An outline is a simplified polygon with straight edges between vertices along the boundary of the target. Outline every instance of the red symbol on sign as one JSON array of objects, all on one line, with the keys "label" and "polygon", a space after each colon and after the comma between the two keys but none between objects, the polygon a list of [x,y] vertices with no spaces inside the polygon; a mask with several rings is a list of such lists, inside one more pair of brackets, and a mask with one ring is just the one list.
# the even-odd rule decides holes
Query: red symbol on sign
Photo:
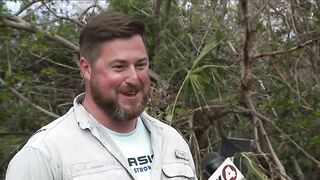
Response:
[{"label": "red symbol on sign", "polygon": [[222,171],[222,175],[225,180],[236,180],[237,174],[236,168],[234,166],[230,165],[226,165],[223,169]]}]

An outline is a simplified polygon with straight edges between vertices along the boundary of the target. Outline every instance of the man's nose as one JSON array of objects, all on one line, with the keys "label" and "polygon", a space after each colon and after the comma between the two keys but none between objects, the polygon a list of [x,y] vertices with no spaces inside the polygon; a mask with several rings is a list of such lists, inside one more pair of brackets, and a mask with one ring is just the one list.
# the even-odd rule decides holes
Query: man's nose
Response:
[{"label": "man's nose", "polygon": [[127,72],[125,82],[129,84],[135,85],[139,83],[139,79],[136,68],[134,66],[130,66]]}]

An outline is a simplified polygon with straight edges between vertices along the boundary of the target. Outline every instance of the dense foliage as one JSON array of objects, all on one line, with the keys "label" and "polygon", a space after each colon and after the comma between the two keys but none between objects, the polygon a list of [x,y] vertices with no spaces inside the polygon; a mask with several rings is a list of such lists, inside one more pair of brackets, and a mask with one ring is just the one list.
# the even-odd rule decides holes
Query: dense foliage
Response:
[{"label": "dense foliage", "polygon": [[3,178],[7,163],[16,152],[37,129],[65,113],[72,105],[73,98],[83,90],[83,83],[77,67],[77,39],[80,29],[91,16],[107,8],[121,11],[141,19],[147,26],[146,39],[151,65],[153,86],[147,111],[154,116],[175,127],[182,133],[189,143],[196,161],[200,179],[205,179],[200,166],[200,161],[205,154],[212,151],[219,151],[226,137],[240,137],[254,140],[253,153],[249,155],[256,165],[262,168],[269,179],[316,179],[320,168],[320,132],[320,48],[320,2],[316,0],[301,1],[295,0],[260,0],[256,1],[236,0],[223,1],[215,0],[196,1],[192,0],[131,0],[85,1],[80,5],[72,1],[16,1],[19,10],[15,10],[5,1],[0,1],[0,162],[0,179]]}]

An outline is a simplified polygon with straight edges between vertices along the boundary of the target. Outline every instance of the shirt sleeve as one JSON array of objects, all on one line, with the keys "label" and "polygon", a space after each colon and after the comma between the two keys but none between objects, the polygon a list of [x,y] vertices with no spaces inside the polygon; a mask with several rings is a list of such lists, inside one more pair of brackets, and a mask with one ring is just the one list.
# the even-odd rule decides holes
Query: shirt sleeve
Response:
[{"label": "shirt sleeve", "polygon": [[48,161],[44,155],[38,150],[31,147],[25,147],[19,151],[10,162],[7,169],[6,176],[5,180],[42,180],[40,179],[47,180],[54,180],[53,174],[51,170],[50,165]]}]

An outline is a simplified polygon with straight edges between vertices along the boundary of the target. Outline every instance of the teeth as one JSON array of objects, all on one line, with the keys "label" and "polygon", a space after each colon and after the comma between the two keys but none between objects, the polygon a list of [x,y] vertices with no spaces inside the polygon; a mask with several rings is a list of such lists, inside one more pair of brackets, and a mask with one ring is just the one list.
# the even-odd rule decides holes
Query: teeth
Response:
[{"label": "teeth", "polygon": [[124,94],[133,95],[134,95],[138,92],[127,92]]}]

